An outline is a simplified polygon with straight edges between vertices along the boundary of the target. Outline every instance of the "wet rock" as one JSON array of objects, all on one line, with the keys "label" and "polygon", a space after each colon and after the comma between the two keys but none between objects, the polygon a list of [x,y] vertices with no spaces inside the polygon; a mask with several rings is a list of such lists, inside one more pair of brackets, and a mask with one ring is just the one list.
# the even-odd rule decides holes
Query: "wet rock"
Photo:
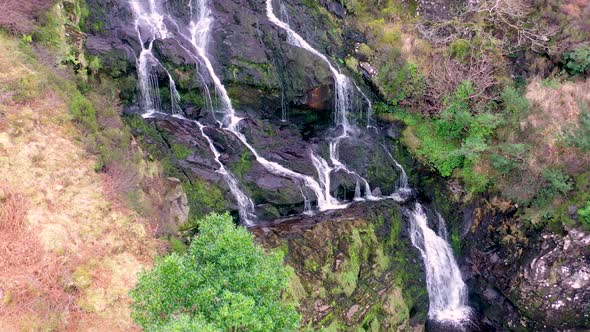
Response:
[{"label": "wet rock", "polygon": [[495,290],[491,288],[488,288],[483,292],[483,296],[489,301],[494,301],[499,298],[500,298],[500,294]]},{"label": "wet rock", "polygon": [[[301,285],[305,296],[300,297],[300,311],[303,316],[303,326],[339,324],[342,330],[355,331],[367,320],[371,321],[377,317],[383,331],[407,330],[425,323],[428,304],[424,278],[419,253],[413,247],[406,231],[399,206],[390,201],[351,205],[348,209],[330,211],[312,216],[299,216],[278,220],[272,224],[255,226],[250,229],[264,245],[270,247],[289,246],[286,262],[295,269],[297,280]],[[391,232],[392,228],[400,229],[396,234]],[[415,259],[417,264],[404,264]]]},{"label": "wet rock", "polygon": [[378,70],[368,62],[364,62],[363,61],[359,62],[359,64],[360,67],[368,78],[372,78],[378,75]]},{"label": "wet rock", "polygon": [[188,221],[189,211],[189,207],[188,200],[180,180],[176,178],[169,178],[164,179],[163,206],[159,212],[161,216],[157,235],[162,236],[167,235],[176,236],[180,235],[179,231],[180,227]]},{"label": "wet rock", "polygon": [[[567,229],[563,235],[546,230],[539,232],[531,232],[519,221],[487,210],[480,218],[479,226],[467,235],[467,245],[470,249],[469,258],[482,279],[500,291],[512,303],[517,307],[523,318],[514,318],[514,313],[507,311],[504,316],[514,320],[510,324],[523,324],[532,330],[561,329],[590,327],[590,260],[590,233],[574,228]],[[491,294],[488,287],[481,290],[483,298],[492,302]],[[499,248],[492,253],[485,253],[486,248]],[[504,310],[496,305],[495,310]],[[501,318],[503,314],[493,314]]]}]

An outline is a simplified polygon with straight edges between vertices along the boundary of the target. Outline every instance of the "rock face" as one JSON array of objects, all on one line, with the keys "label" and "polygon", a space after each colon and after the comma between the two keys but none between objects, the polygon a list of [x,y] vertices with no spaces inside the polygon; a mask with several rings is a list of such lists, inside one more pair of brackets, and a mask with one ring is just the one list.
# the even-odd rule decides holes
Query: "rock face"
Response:
[{"label": "rock face", "polygon": [[159,226],[157,235],[162,236],[169,235],[176,236],[180,235],[180,227],[187,223],[189,216],[189,206],[187,197],[181,182],[179,179],[173,178],[166,178],[164,185],[165,188],[163,200],[163,210],[159,212],[162,218],[160,218],[161,222]]},{"label": "rock face", "polygon": [[[212,88],[208,78],[201,79],[194,62],[175,41],[168,39],[154,43],[154,52],[174,78],[186,116],[208,125],[205,131],[221,154],[220,159],[237,178],[243,191],[253,199],[260,226],[252,230],[269,246],[285,246],[289,248],[287,260],[296,271],[290,296],[299,300],[307,322],[336,329],[364,329],[403,330],[424,323],[427,304],[419,256],[410,247],[398,206],[385,204],[357,206],[311,218],[296,218],[271,227],[262,226],[278,218],[301,214],[304,209],[304,195],[313,201],[313,195],[296,181],[271,173],[228,131],[217,127],[203,97],[205,87]],[[237,111],[243,118],[240,130],[262,156],[303,174],[318,177],[310,159],[310,150],[328,159],[328,138],[336,136],[341,128],[333,128],[334,80],[326,63],[313,54],[288,43],[287,34],[266,20],[264,0],[211,0],[215,20],[209,48],[213,67],[227,89]],[[465,214],[464,233],[451,221],[453,245],[459,251],[461,234],[464,239],[464,265],[472,295],[471,303],[484,313],[488,322],[500,330],[587,329],[589,325],[589,234],[572,228],[565,234],[529,229],[511,216],[485,208],[469,208]],[[168,117],[157,117],[146,121],[136,116],[128,116],[127,122],[149,155],[163,161],[167,173],[181,180],[192,217],[196,218],[213,211],[236,210],[236,204],[218,169],[207,143],[194,123]],[[421,170],[398,143],[402,125],[374,123],[375,129],[361,131],[340,143],[340,158],[348,167],[367,179],[374,194],[390,195],[398,185],[400,173],[389,154],[404,165],[422,200],[440,202],[450,195],[436,189],[430,176],[416,176]],[[138,104],[136,61],[140,48],[127,1],[87,0],[90,14],[87,20],[87,48],[91,54],[101,56],[104,74],[112,75],[130,114]],[[346,11],[339,0],[306,1],[284,0],[284,19],[335,65],[367,38],[345,24]],[[356,178],[345,172],[333,172],[330,193],[338,198],[351,200],[355,194]],[[420,12],[434,20],[447,18],[454,4],[420,1]],[[368,91],[360,75],[369,81],[379,70],[362,59],[356,83]],[[182,22],[187,22],[186,0],[169,1],[169,11]],[[177,203],[173,219],[184,220],[186,209],[184,198],[173,189],[170,200]],[[168,79],[162,73],[160,81],[163,105],[169,104]],[[357,112],[350,117],[361,128],[366,127],[366,114]],[[176,233],[178,224],[171,219],[169,233]],[[450,207],[436,207],[447,217]]]},{"label": "rock face", "polygon": [[[474,285],[481,295],[481,299],[487,309],[486,316],[504,328],[553,331],[559,329],[585,330],[590,326],[590,233],[575,229],[568,229],[565,234],[557,234],[548,230],[538,231],[526,228],[523,223],[508,216],[498,215],[480,208],[475,210],[469,217],[474,223],[468,231],[466,239],[469,249],[468,258],[471,263],[472,276],[475,278]],[[517,311],[524,317],[518,318]]]},{"label": "rock face", "polygon": [[[285,32],[267,20],[264,0],[229,0],[211,2],[214,20],[208,51],[215,71],[222,80],[238,114],[243,117],[239,128],[260,155],[302,174],[318,177],[311,161],[311,151],[327,160],[329,138],[338,134],[339,128],[334,128],[334,78],[325,61],[312,53],[289,43]],[[180,105],[186,116],[210,125],[206,130],[221,154],[220,159],[237,178],[243,191],[251,197],[261,214],[262,220],[302,213],[304,209],[304,196],[313,202],[316,198],[301,182],[274,174],[257,162],[251,152],[229,131],[217,128],[203,96],[203,89],[215,90],[208,77],[198,72],[195,60],[183,49],[191,47],[175,39],[168,38],[154,42],[153,52],[174,79],[181,98]],[[131,109],[138,104],[138,96],[135,63],[141,49],[134,26],[134,18],[127,4],[105,0],[89,0],[88,37],[87,47],[89,52],[102,57],[105,69],[118,82],[122,97],[129,103]],[[178,120],[159,117],[151,120],[156,129],[149,141],[156,144],[161,158],[171,159],[179,178],[188,180],[191,187],[203,181],[217,188],[224,197],[222,206],[235,208],[232,198],[217,171],[218,166],[212,159],[212,154],[197,127]],[[378,187],[385,196],[396,189],[399,172],[389,154],[397,157],[396,141],[388,138],[378,129],[370,132],[363,131],[342,141],[339,155],[349,168],[369,180],[372,188]],[[328,1],[322,5],[286,1],[282,4],[285,20],[320,52],[330,57],[344,57],[344,33],[341,25],[326,9],[338,10],[342,5],[331,6]],[[333,196],[350,200],[354,197],[357,178],[353,173],[333,172],[330,190]],[[179,25],[188,24],[187,2],[166,2],[167,11]],[[170,104],[168,76],[162,69],[158,79],[164,111]],[[367,113],[360,107],[350,115],[350,121],[363,128],[367,125]],[[179,144],[192,152],[180,157],[174,150]],[[170,19],[165,19],[164,24],[173,27]],[[281,121],[283,110],[287,121]],[[329,59],[336,66],[339,61]],[[175,154],[172,158],[165,151]]]},{"label": "rock face", "polygon": [[299,309],[304,317],[303,327],[310,323],[318,327],[326,327],[340,331],[350,331],[360,329],[378,331],[410,331],[424,326],[428,307],[428,300],[420,257],[411,243],[399,206],[389,201],[370,204],[355,205],[344,211],[334,211],[311,218],[295,218],[270,226],[259,226],[251,229],[265,246],[284,248],[287,253],[286,263],[295,269],[287,297],[300,301]]}]

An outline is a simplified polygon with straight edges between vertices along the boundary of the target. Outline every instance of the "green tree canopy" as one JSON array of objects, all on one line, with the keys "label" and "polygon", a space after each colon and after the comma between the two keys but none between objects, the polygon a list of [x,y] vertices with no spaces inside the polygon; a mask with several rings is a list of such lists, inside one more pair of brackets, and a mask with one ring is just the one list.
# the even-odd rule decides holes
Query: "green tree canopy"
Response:
[{"label": "green tree canopy", "polygon": [[174,253],[157,261],[153,269],[142,273],[138,285],[130,294],[135,301],[132,307],[134,319],[144,328],[151,331],[190,331],[194,329],[206,331],[293,331],[298,329],[301,319],[293,304],[288,304],[281,301],[281,293],[288,285],[289,277],[282,263],[283,257],[280,253],[266,254],[262,247],[254,243],[253,236],[243,227],[235,227],[229,215],[211,214],[198,222],[199,234],[195,236],[186,254],[181,255]]}]

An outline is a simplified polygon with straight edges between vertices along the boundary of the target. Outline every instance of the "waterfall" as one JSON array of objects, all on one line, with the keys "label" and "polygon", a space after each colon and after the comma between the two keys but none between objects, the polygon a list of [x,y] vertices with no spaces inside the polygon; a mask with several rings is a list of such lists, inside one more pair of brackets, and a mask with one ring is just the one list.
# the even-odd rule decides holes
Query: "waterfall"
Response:
[{"label": "waterfall", "polygon": [[[239,130],[239,124],[242,119],[236,115],[227,91],[219,78],[216,74],[211,61],[207,53],[207,46],[213,21],[210,8],[207,0],[197,0],[196,5],[190,0],[188,4],[191,16],[187,35],[173,17],[163,13],[160,5],[154,0],[149,0],[147,10],[136,0],[131,0],[131,6],[136,18],[135,24],[139,41],[143,44],[141,29],[146,27],[151,33],[148,48],[143,48],[144,58],[160,63],[151,52],[154,40],[164,38],[172,38],[176,40],[181,48],[203,67],[211,80],[221,101],[221,109],[224,115],[223,119],[220,123],[223,129],[228,131],[236,137],[253,154],[257,161],[271,173],[300,182],[313,191],[317,198],[317,203],[319,211],[346,208],[348,204],[342,204],[329,193],[329,182],[322,181],[318,182],[313,177],[298,173],[279,164],[268,160],[259,154]],[[253,202],[240,190],[236,178],[222,164],[217,157],[216,160],[220,166],[219,172],[223,175],[239,205],[240,214],[248,223],[253,215]],[[153,105],[154,93],[149,84],[140,84],[140,88],[146,100],[146,105]],[[174,91],[173,96],[179,97],[172,76],[166,71],[170,80],[170,86]],[[138,65],[140,81],[146,72],[140,68],[148,68],[144,63]],[[154,107],[147,107],[145,117],[160,111]],[[178,37],[192,46],[193,52],[182,45]],[[172,24],[177,30],[173,33],[168,30],[166,22]],[[219,154],[214,145],[209,142],[210,147],[215,156]],[[323,159],[312,154],[312,159],[328,164]],[[208,96],[207,100],[211,101],[209,90],[205,89]],[[209,141],[209,137],[201,130],[204,137]],[[195,122],[201,127],[201,123]]]},{"label": "waterfall", "polygon": [[[169,81],[171,100],[171,112],[174,114],[180,114],[181,110],[178,104],[180,98],[171,75],[155,56],[152,53],[153,42],[159,38],[165,38],[169,35],[164,24],[164,17],[156,12],[157,5],[154,0],[150,0],[149,5],[150,11],[146,12],[140,4],[136,1],[131,1],[131,6],[135,16],[135,28],[139,42],[142,48],[140,55],[137,59],[138,76],[139,86],[142,98],[141,103],[146,113],[156,112],[161,111],[161,104],[157,70],[153,69],[158,68],[167,74]],[[147,48],[144,43],[144,39],[141,32],[142,23],[149,27],[151,35],[148,39],[149,41]]]},{"label": "waterfall", "polygon": [[[293,45],[304,49],[317,56],[327,64],[333,76],[335,84],[335,127],[342,126],[342,133],[335,138],[330,144],[330,159],[334,167],[329,170],[342,170],[359,178],[364,183],[366,188],[365,193],[366,199],[371,200],[378,199],[372,195],[368,181],[346,167],[343,163],[339,161],[338,152],[340,142],[356,131],[356,127],[350,123],[349,117],[349,113],[354,104],[354,96],[355,90],[359,92],[368,105],[368,111],[367,126],[371,125],[369,115],[372,114],[372,103],[357,85],[345,75],[335,68],[326,56],[315,49],[296,32],[290,28],[289,24],[279,18],[274,14],[272,0],[266,0],[266,10],[267,18],[274,24],[287,32],[288,42]],[[324,174],[327,168],[320,163],[315,163],[318,173]],[[281,16],[285,17],[282,11],[286,11],[282,2],[280,6]]]},{"label": "waterfall", "polygon": [[254,211],[254,205],[252,201],[239,187],[238,182],[233,174],[227,170],[220,160],[220,155],[209,136],[204,131],[205,126],[197,121],[191,120],[198,125],[201,135],[205,138],[209,145],[211,151],[213,152],[215,161],[219,166],[218,173],[220,173],[228,185],[238,204],[240,217],[247,225],[252,225],[255,218]]},{"label": "waterfall", "polygon": [[360,201],[362,200],[361,193],[360,184],[358,178],[356,181],[355,188],[354,201]]},{"label": "waterfall", "polygon": [[472,310],[467,305],[467,288],[462,279],[459,268],[453,256],[452,249],[445,239],[434,232],[428,225],[427,216],[421,204],[416,202],[414,208],[410,213],[410,230],[411,242],[420,252],[424,262],[426,276],[426,280],[430,306],[429,311],[429,318],[434,320],[459,324],[468,321]]},{"label": "waterfall", "polygon": [[399,179],[400,185],[398,191],[405,193],[411,192],[411,188],[409,186],[408,177],[406,172],[402,165],[395,159],[385,145],[381,144],[382,147],[386,153],[400,171],[400,181]]}]

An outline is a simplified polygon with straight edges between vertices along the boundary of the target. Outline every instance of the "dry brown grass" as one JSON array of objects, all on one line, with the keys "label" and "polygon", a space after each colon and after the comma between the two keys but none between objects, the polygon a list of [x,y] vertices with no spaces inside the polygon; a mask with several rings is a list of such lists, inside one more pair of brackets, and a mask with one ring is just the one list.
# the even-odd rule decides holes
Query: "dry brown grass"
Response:
[{"label": "dry brown grass", "polygon": [[[12,94],[0,102],[0,183],[4,197],[1,201],[0,246],[0,331],[125,331],[137,329],[130,317],[128,292],[136,282],[137,272],[150,265],[159,243],[151,236],[147,221],[122,203],[115,202],[105,189],[105,177],[114,176],[119,179],[126,176],[127,172],[113,171],[108,175],[95,173],[96,158],[84,149],[82,136],[70,120],[65,96],[50,85],[40,86],[34,82],[54,79],[50,72],[40,64],[31,63],[19,55],[18,43],[0,35],[0,86]],[[27,77],[24,85],[13,83]],[[114,183],[114,190],[121,190],[120,184]],[[24,94],[26,98],[14,98]]]},{"label": "dry brown grass", "polygon": [[31,33],[35,27],[35,22],[41,14],[51,6],[54,2],[54,0],[28,0],[24,1],[16,0],[0,0],[0,21],[0,26],[5,27],[14,32],[19,33]]},{"label": "dry brown grass", "polygon": [[582,153],[577,148],[565,146],[563,142],[563,136],[567,129],[577,125],[581,109],[580,104],[585,103],[590,103],[590,81],[569,82],[564,84],[560,84],[557,88],[543,86],[542,81],[537,79],[528,85],[526,96],[533,105],[531,113],[520,125],[522,130],[528,133],[528,140],[536,148],[532,149],[533,155],[529,163],[530,169],[540,171],[548,165],[564,164],[570,173],[577,173],[587,167],[590,162],[590,156]]}]

